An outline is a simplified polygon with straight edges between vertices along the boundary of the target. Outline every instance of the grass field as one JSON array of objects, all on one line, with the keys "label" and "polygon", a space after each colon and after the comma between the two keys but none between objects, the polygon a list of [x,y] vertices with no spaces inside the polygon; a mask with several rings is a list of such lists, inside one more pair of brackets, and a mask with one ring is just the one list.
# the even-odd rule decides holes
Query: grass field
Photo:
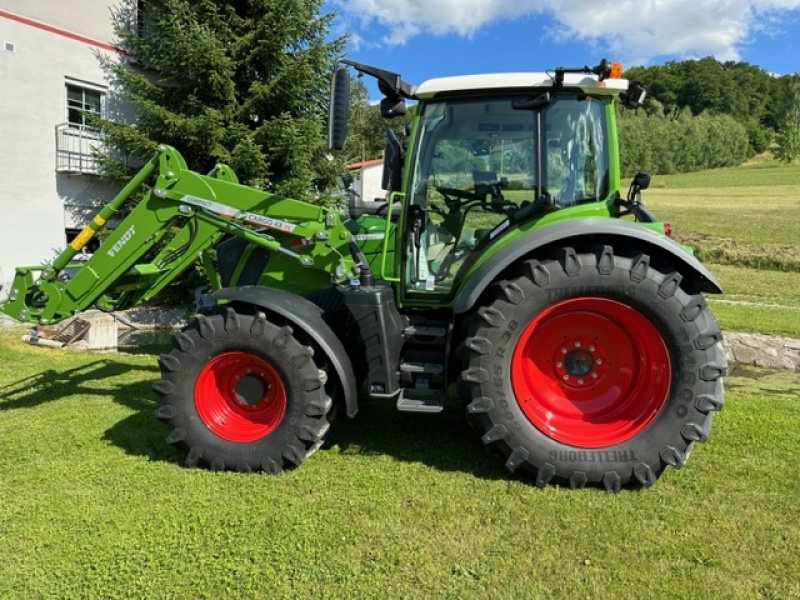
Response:
[{"label": "grass field", "polygon": [[800,203],[800,165],[784,165],[763,156],[743,166],[685,174],[653,177],[652,187],[644,193],[645,203],[662,219],[672,223],[677,240],[694,246],[697,254],[720,280],[726,293],[722,297],[708,296],[709,302],[724,329],[787,335],[800,337]]},{"label": "grass field", "polygon": [[709,264],[709,268],[721,281],[725,293],[721,296],[707,295],[706,299],[724,330],[737,331],[751,331],[800,338],[800,273],[753,269],[729,265]]},{"label": "grass field", "polygon": [[670,175],[661,175],[653,176],[650,190],[663,189],[679,189],[744,187],[748,186],[761,187],[784,186],[800,186],[800,163],[787,164],[776,161],[768,153],[758,156],[741,166]]},{"label": "grass field", "polygon": [[73,354],[22,345],[15,331],[0,335],[0,598],[202,597],[448,598],[549,597],[781,598],[800,597],[800,477],[795,463],[800,455],[800,375],[787,372],[748,373],[727,378],[727,405],[717,417],[711,443],[697,447],[684,470],[669,470],[651,490],[612,495],[596,490],[540,489],[510,478],[484,452],[455,406],[436,416],[401,414],[388,405],[368,404],[356,420],[335,422],[330,442],[298,470],[276,477],[191,470],[179,466],[180,456],[164,443],[165,427],[151,416],[156,403],[148,382],[157,376],[154,356]]}]

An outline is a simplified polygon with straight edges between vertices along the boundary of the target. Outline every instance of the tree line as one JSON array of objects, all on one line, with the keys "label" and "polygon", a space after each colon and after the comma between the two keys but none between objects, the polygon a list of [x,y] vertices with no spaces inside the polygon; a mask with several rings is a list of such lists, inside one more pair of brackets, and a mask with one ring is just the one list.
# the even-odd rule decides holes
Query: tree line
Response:
[{"label": "tree line", "polygon": [[642,82],[648,91],[648,99],[643,107],[633,112],[620,111],[619,120],[623,173],[630,174],[639,160],[642,167],[656,173],[671,173],[739,164],[754,155],[771,149],[780,160],[791,161],[800,155],[800,75],[775,76],[755,65],[733,61],[721,62],[710,56],[699,60],[670,61],[662,65],[630,68],[623,74],[626,79]]},{"label": "tree line", "polygon": [[731,115],[704,112],[696,116],[687,108],[670,110],[666,115],[663,111],[646,112],[642,110],[630,111],[623,109],[618,112],[618,124],[621,171],[623,175],[631,175],[638,171],[645,171],[654,174],[667,174],[738,165],[753,154],[747,128]]}]

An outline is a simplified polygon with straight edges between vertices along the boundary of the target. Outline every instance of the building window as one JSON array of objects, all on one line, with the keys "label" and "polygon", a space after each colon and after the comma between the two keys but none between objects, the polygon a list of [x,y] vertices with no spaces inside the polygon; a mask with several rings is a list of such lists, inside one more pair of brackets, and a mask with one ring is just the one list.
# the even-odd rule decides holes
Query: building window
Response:
[{"label": "building window", "polygon": [[67,121],[71,127],[79,129],[92,129],[91,116],[104,117],[105,113],[105,93],[99,90],[68,83],[66,84],[67,102]]}]

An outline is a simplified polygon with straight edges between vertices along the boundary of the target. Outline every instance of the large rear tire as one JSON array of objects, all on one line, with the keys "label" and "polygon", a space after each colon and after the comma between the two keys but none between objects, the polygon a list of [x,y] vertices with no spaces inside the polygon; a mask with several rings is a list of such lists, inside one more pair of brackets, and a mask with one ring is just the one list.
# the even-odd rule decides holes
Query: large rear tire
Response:
[{"label": "large rear tire", "polygon": [[626,485],[652,486],[666,466],[683,467],[694,443],[705,441],[710,433],[712,413],[722,407],[725,358],[718,344],[723,335],[701,296],[684,287],[681,276],[666,265],[651,264],[650,256],[626,250],[616,255],[609,245],[577,252],[571,247],[562,248],[553,259],[526,261],[515,274],[494,284],[466,322],[461,352],[463,368],[460,379],[461,395],[468,399],[467,416],[491,452],[499,457],[510,471],[529,470],[538,486],[553,482],[574,486],[601,485],[614,492]]},{"label": "large rear tire", "polygon": [[229,307],[218,308],[194,318],[185,329],[175,335],[172,352],[159,357],[162,378],[152,385],[161,399],[155,416],[167,422],[171,429],[166,442],[179,445],[187,451],[186,466],[207,465],[214,469],[278,473],[288,467],[298,465],[321,445],[330,427],[328,418],[333,402],[325,390],[326,374],[315,362],[313,348],[300,342],[291,327],[270,322],[263,313],[240,313]]}]

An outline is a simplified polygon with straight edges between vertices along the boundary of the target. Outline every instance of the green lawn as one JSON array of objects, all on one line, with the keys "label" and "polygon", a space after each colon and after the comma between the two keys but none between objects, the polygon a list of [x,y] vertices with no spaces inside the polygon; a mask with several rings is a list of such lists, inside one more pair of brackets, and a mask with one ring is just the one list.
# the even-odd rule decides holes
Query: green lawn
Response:
[{"label": "green lawn", "polygon": [[708,302],[724,330],[741,331],[757,331],[763,333],[783,335],[800,338],[800,273],[768,270],[760,270],[730,265],[708,264],[710,269],[720,281],[725,292],[722,296],[706,295]]},{"label": "green lawn", "polygon": [[[775,265],[782,265],[780,261],[791,258],[792,270],[800,271],[800,253],[797,239],[800,222],[800,165],[785,165],[772,160],[762,160],[738,167],[664,176],[654,176],[651,188],[644,192],[645,204],[657,212],[659,217],[671,223],[677,235],[696,242],[701,253],[714,243],[727,248],[732,260],[736,258],[736,250],[742,258],[749,253],[758,253],[768,256],[769,250],[774,250]],[[792,255],[786,258],[787,251]]]},{"label": "green lawn", "polygon": [[555,597],[787,598],[800,596],[800,477],[796,464],[800,451],[800,374],[785,372],[746,373],[726,378],[727,406],[717,417],[710,443],[697,447],[683,471],[669,470],[651,490],[612,495],[596,490],[539,489],[508,477],[484,452],[455,406],[435,416],[399,414],[390,405],[367,404],[355,421],[336,421],[329,443],[298,470],[276,477],[191,470],[179,466],[180,456],[163,442],[165,427],[151,416],[156,403],[148,382],[156,377],[155,356],[74,354],[22,345],[16,332],[2,331],[0,343],[0,597],[203,597],[450,598]]},{"label": "green lawn", "polygon": [[753,244],[775,244],[793,246],[797,243],[797,226],[800,221],[800,184],[793,186],[753,186],[673,189],[653,189],[646,192],[646,204],[667,215],[676,232],[686,231],[706,236],[728,238]]},{"label": "green lawn", "polygon": [[753,186],[758,187],[787,186],[800,186],[800,163],[787,164],[781,163],[775,160],[768,153],[757,157],[741,166],[670,175],[656,175],[652,177],[651,190],[662,189],[708,188]]},{"label": "green lawn", "polygon": [[800,225],[800,177],[796,186],[729,187],[672,189],[655,189],[646,191],[645,202],[662,219],[671,222],[677,240],[696,246],[699,258],[757,268],[800,271],[800,245],[796,244]]},{"label": "green lawn", "polygon": [[645,204],[660,218],[673,224],[676,239],[694,247],[697,254],[720,280],[726,293],[722,297],[708,296],[709,302],[724,329],[786,335],[800,337],[800,186],[800,165],[785,165],[766,157],[759,158],[740,167],[664,176],[654,176],[651,188],[644,193]]}]

